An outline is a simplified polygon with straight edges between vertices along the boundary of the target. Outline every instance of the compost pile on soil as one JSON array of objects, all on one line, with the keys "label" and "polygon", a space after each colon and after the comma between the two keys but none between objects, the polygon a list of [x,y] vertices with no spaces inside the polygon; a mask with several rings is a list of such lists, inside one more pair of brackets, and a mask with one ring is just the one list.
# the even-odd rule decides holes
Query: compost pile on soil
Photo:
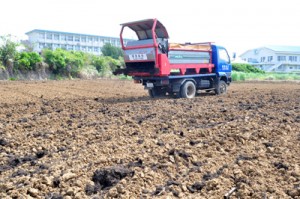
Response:
[{"label": "compost pile on soil", "polygon": [[150,99],[141,85],[134,84],[130,81],[108,80],[95,80],[91,81],[5,82],[0,82],[0,198],[110,198],[222,198],[232,189],[231,198],[300,198],[300,83],[235,83],[231,85],[227,94],[222,96],[217,96],[210,94],[202,94],[193,99]]}]

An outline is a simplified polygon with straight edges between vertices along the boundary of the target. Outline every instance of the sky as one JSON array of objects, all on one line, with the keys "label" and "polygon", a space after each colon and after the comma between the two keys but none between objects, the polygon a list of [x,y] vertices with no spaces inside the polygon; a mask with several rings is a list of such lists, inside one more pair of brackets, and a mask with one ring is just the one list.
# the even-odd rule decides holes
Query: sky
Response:
[{"label": "sky", "polygon": [[10,34],[22,39],[27,39],[25,33],[34,29],[41,29],[98,35],[119,37],[120,27],[121,23],[151,18],[156,18],[165,25],[170,37],[170,42],[205,42],[209,41],[225,47],[231,53],[235,52],[238,56],[247,50],[267,45],[285,45],[300,46],[300,6],[297,0],[279,0],[275,1],[259,0],[188,0],[182,1],[153,0],[149,1],[139,0],[5,0],[1,2],[0,15],[0,35],[5,35]]}]

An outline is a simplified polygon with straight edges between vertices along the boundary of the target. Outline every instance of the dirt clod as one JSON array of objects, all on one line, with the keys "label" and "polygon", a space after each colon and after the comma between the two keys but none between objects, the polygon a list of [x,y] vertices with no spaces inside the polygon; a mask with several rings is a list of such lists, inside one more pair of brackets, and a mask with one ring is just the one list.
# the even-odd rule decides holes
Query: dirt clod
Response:
[{"label": "dirt clod", "polygon": [[96,185],[100,185],[101,189],[108,189],[117,184],[119,181],[128,176],[131,177],[135,174],[134,173],[131,169],[129,169],[123,166],[113,166],[115,167],[111,167],[103,169],[99,169],[95,171],[93,175],[92,180]]}]

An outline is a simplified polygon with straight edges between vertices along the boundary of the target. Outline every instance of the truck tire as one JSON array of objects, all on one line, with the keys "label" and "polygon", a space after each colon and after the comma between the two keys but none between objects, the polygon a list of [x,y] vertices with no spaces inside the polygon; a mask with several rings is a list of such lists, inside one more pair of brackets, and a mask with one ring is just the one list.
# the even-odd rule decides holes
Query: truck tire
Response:
[{"label": "truck tire", "polygon": [[196,94],[196,87],[194,83],[195,82],[190,81],[186,81],[181,87],[180,92],[182,98],[194,98]]},{"label": "truck tire", "polygon": [[219,95],[225,94],[227,91],[227,85],[225,81],[221,80],[220,79],[219,83],[216,88],[215,91],[216,94]]}]

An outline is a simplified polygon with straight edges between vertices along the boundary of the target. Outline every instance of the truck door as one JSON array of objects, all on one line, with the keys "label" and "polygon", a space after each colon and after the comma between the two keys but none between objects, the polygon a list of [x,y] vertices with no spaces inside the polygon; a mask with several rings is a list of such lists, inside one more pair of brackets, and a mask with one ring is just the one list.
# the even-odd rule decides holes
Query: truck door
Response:
[{"label": "truck door", "polygon": [[232,68],[232,67],[230,63],[230,59],[228,53],[226,49],[222,47],[218,47],[217,49],[218,51],[217,55],[218,54],[217,72],[222,73],[227,73],[231,72]]}]

